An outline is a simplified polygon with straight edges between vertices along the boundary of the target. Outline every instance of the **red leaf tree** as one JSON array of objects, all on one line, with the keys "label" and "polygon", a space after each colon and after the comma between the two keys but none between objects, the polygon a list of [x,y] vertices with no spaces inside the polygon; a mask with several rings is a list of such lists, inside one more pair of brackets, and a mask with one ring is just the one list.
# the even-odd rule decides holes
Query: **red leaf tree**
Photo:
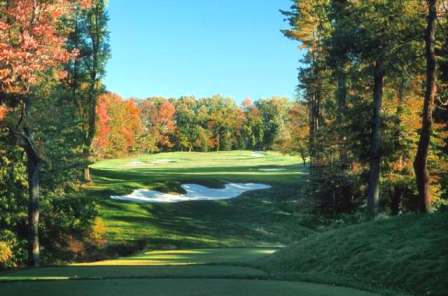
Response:
[{"label": "red leaf tree", "polygon": [[30,198],[28,219],[29,229],[29,264],[35,266],[39,265],[39,239],[38,234],[39,212],[39,169],[42,159],[33,142],[33,129],[30,110],[32,87],[38,84],[45,73],[51,70],[58,70],[62,64],[77,53],[65,50],[65,40],[68,32],[62,28],[60,20],[70,14],[77,4],[84,8],[90,6],[90,0],[1,0],[0,5],[0,105],[3,111],[7,107],[14,109],[20,114],[17,123],[12,129],[17,138],[27,155],[29,192]]}]

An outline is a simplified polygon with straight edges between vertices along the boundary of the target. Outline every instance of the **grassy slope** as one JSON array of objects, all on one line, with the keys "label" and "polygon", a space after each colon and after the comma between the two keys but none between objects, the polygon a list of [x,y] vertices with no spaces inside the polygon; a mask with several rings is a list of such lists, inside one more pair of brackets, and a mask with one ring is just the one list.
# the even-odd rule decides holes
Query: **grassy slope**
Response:
[{"label": "grassy slope", "polygon": [[[101,214],[107,225],[110,244],[128,244],[132,241],[140,241],[145,245],[155,248],[178,247],[223,247],[272,246],[288,243],[309,234],[310,230],[297,224],[293,212],[297,189],[305,172],[299,168],[297,158],[270,152],[264,157],[253,157],[251,151],[233,151],[214,153],[167,153],[136,156],[125,159],[101,161],[94,165],[93,170],[95,185],[88,189],[88,194],[98,202]],[[260,182],[272,185],[272,189],[249,192],[237,199],[222,201],[185,202],[174,204],[142,204],[110,200],[109,195],[119,195],[128,194],[138,188],[146,188],[169,192],[181,192],[180,184],[188,182],[201,184],[213,187],[223,186],[226,182]],[[266,168],[277,168],[285,171],[259,171]],[[173,163],[164,163],[163,160],[173,160]],[[291,232],[292,227],[297,231]]]},{"label": "grassy slope", "polygon": [[355,280],[365,285],[382,286],[418,295],[446,295],[448,288],[448,213],[417,217],[412,215],[371,222],[329,231],[307,237],[296,244],[280,251],[258,263],[266,270],[299,279],[311,278],[315,280],[319,278],[323,281],[328,282],[334,281],[339,284],[349,283]]}]

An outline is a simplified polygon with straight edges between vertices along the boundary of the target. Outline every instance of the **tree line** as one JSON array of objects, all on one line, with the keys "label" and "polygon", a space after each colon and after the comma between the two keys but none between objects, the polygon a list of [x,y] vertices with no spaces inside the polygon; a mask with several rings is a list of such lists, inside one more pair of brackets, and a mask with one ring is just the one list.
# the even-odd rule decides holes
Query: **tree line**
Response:
[{"label": "tree line", "polygon": [[276,97],[258,100],[254,102],[247,97],[239,106],[233,99],[219,95],[198,99],[191,97],[170,98],[154,97],[143,100],[132,99],[124,100],[119,95],[111,93],[104,93],[99,99],[96,111],[97,115],[96,135],[92,147],[94,156],[98,158],[117,157],[132,153],[151,153],[165,151],[202,151],[202,152],[240,149],[263,150],[270,150],[275,149],[287,152],[297,152],[305,162],[307,155],[307,150],[304,141],[300,141],[296,134],[306,136],[304,117],[306,108],[302,104],[291,102],[286,98]]},{"label": "tree line", "polygon": [[366,209],[373,216],[381,211],[393,214],[409,211],[425,213],[447,206],[448,196],[448,41],[447,2],[442,0],[390,0],[382,1],[332,0],[294,0],[290,10],[282,12],[291,27],[283,31],[285,36],[298,41],[304,54],[299,73],[300,100],[307,106],[309,135],[307,142],[311,165],[310,184],[307,188],[307,201],[313,210],[331,216]]}]

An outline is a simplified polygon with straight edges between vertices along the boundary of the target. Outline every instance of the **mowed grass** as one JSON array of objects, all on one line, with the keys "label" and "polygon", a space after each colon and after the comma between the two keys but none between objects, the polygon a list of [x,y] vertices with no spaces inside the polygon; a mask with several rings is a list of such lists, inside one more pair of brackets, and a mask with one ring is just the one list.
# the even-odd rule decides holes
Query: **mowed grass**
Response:
[{"label": "mowed grass", "polygon": [[[136,243],[149,248],[242,247],[280,246],[302,238],[312,232],[308,228],[298,225],[294,212],[297,194],[307,170],[301,166],[298,158],[273,152],[269,152],[261,156],[249,151],[233,151],[231,152],[196,153],[166,153],[135,156],[123,159],[100,161],[93,166],[94,185],[88,188],[87,194],[97,202],[108,231],[108,239],[111,246],[116,245],[121,246]],[[158,190],[164,192],[182,192],[181,184],[194,183],[212,187],[220,187],[229,182],[256,182],[272,185],[271,189],[248,192],[236,199],[220,201],[196,201],[171,204],[150,204],[110,200],[110,195],[124,195],[141,188]]]},{"label": "mowed grass", "polygon": [[147,278],[241,278],[245,279],[260,278],[266,278],[266,273],[258,269],[248,266],[261,258],[276,251],[276,249],[252,248],[237,249],[231,248],[223,249],[195,249],[173,250],[157,250],[145,251],[131,256],[86,263],[76,263],[65,266],[46,267],[34,269],[28,269],[17,272],[7,273],[0,277],[0,282],[33,281],[95,279],[124,279]]},{"label": "mowed grass", "polygon": [[228,264],[234,264],[251,263],[260,258],[273,253],[277,251],[277,249],[267,248],[216,248],[214,249],[193,249],[171,250],[156,250],[144,251],[134,255],[110,260],[103,260],[90,263],[83,263],[73,264],[73,266],[81,266],[134,265],[150,266],[161,265],[165,266],[178,265],[194,265],[213,264],[217,265]]},{"label": "mowed grass", "polygon": [[415,295],[448,295],[448,212],[429,215],[405,215],[398,217],[369,222],[328,231],[310,236],[293,245],[283,249],[268,257],[261,259],[258,266],[282,278],[288,278],[298,280],[310,279],[315,282],[334,283],[342,285],[369,287],[383,287]]},{"label": "mowed grass", "polygon": [[341,296],[375,296],[376,294],[356,289],[319,284],[273,280],[265,271],[247,266],[276,250],[252,248],[254,249],[202,249],[151,251],[143,252],[134,256],[91,263],[77,264],[61,267],[47,267],[31,269],[8,273],[0,276],[0,295],[19,296],[32,294],[37,295],[59,296],[70,295],[126,295],[130,296],[145,295],[177,295],[181,296],[222,295],[242,296],[249,295],[273,296],[280,295]]},{"label": "mowed grass", "polygon": [[251,248],[253,249],[203,249],[148,251],[128,257],[111,260],[57,267],[46,267],[30,269],[0,275],[0,295],[16,296],[29,295],[67,296],[80,295],[125,295],[129,296],[146,295],[173,295],[186,296],[213,295],[217,296],[222,295],[242,296],[251,295],[268,295],[272,296],[283,295],[338,296],[374,296],[379,294],[343,287],[336,287],[332,285],[275,280],[265,271],[249,266],[254,264],[261,258],[276,251],[272,249]]},{"label": "mowed grass", "polygon": [[[170,153],[136,156],[125,159],[101,161],[93,165],[94,184],[87,188],[86,195],[96,201],[107,228],[109,248],[105,250],[110,256],[110,248],[119,254],[141,251],[130,255],[96,262],[78,263],[65,266],[28,269],[0,275],[0,295],[130,295],[170,295],[189,296],[212,295],[256,295],[371,296],[379,294],[331,285],[277,280],[276,275],[259,267],[259,262],[265,257],[278,251],[278,247],[301,240],[315,232],[298,224],[299,220],[295,213],[298,191],[304,182],[305,168],[300,166],[297,158],[270,152],[262,156],[256,155],[249,151],[235,151],[215,153]],[[258,182],[272,185],[271,189],[248,192],[235,199],[220,201],[196,201],[171,204],[147,204],[111,200],[109,196],[128,194],[139,188],[155,189],[165,192],[181,192],[181,183],[196,183],[212,187],[220,187],[229,182]]]},{"label": "mowed grass", "polygon": [[280,281],[264,281],[237,279],[118,279],[108,279],[99,281],[86,280],[66,281],[62,281],[42,283],[31,282],[21,283],[10,283],[0,286],[0,290],[3,295],[15,296],[30,295],[61,296],[59,295],[84,296],[96,296],[101,295],[116,296],[129,295],[127,296],[140,295],[163,296],[207,296],[211,295],[216,296],[244,296],[248,295],[267,296],[295,296],[299,295],[314,296],[371,296],[378,295],[372,293],[340,287],[334,287],[315,284]]}]

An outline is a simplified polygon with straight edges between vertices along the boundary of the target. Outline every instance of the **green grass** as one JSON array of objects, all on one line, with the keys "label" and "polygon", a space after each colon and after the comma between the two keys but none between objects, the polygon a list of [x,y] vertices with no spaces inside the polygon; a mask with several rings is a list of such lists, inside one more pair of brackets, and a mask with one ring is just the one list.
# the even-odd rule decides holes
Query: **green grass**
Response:
[{"label": "green grass", "polygon": [[273,280],[265,271],[247,266],[276,250],[259,248],[227,249],[203,249],[148,251],[128,257],[91,263],[75,264],[68,266],[36,268],[7,273],[0,276],[0,295],[28,295],[33,293],[37,295],[96,295],[178,295],[187,296],[210,295],[231,295],[235,296],[252,295],[299,295],[322,296],[373,296],[377,294],[355,289],[319,284]]},{"label": "green grass", "polygon": [[139,278],[211,278],[215,277],[222,278],[262,278],[267,276],[262,270],[240,265],[248,265],[267,255],[276,251],[275,249],[253,248],[236,249],[231,248],[223,249],[197,249],[145,251],[131,256],[88,263],[77,263],[66,266],[45,267],[36,269],[27,269],[17,272],[8,273],[0,277],[0,282],[19,281],[31,281],[81,279]]},{"label": "green grass", "polygon": [[266,248],[217,248],[213,249],[193,249],[171,250],[154,250],[146,251],[130,256],[109,260],[105,260],[88,263],[80,263],[74,265],[81,266],[127,265],[161,266],[180,265],[217,264],[233,264],[250,263],[264,256],[274,253],[278,249]]},{"label": "green grass", "polygon": [[[264,157],[253,157],[251,151],[233,151],[213,153],[166,153],[135,156],[123,159],[100,161],[93,166],[94,186],[88,188],[87,194],[97,201],[108,230],[108,239],[111,245],[122,246],[137,242],[150,248],[241,247],[279,246],[298,240],[312,231],[298,224],[294,212],[297,190],[301,186],[306,170],[300,166],[298,158],[270,152]],[[272,185],[272,189],[248,192],[236,199],[220,201],[197,201],[172,204],[153,204],[135,203],[111,200],[109,196],[129,194],[135,189],[144,188],[159,190],[165,192],[182,192],[180,185],[184,183],[195,183],[213,187],[223,186],[226,182],[258,182]],[[267,168],[275,168],[283,171],[260,171]],[[175,161],[170,163],[160,163],[161,159]],[[137,161],[142,163],[136,166]]]},{"label": "green grass", "polygon": [[278,252],[271,256],[261,260],[257,265],[279,277],[302,280],[309,279],[328,283],[333,282],[339,284],[352,286],[356,283],[364,287],[373,286],[381,286],[415,295],[447,295],[448,287],[448,213],[423,216],[409,215],[370,222],[328,231],[310,236],[293,245]]},{"label": "green grass", "polygon": [[[282,251],[267,261],[263,259],[284,246],[296,242],[308,242],[307,237],[314,237],[315,232],[301,225],[296,212],[298,191],[304,182],[305,168],[299,165],[299,158],[269,152],[263,157],[254,157],[250,151],[235,151],[214,153],[167,153],[135,156],[124,159],[100,161],[92,167],[94,182],[83,193],[97,202],[101,216],[106,224],[109,247],[104,251],[107,256],[119,255],[114,259],[52,267],[44,267],[0,274],[0,295],[112,295],[235,295],[262,295],[358,296],[379,295],[364,291],[367,285],[356,285],[354,278],[346,282],[334,282],[330,280],[318,259],[314,257],[316,266],[299,278],[303,281],[285,281],[296,270],[289,270],[285,276],[282,266],[297,266],[297,254],[293,251],[290,258]],[[182,192],[180,185],[184,183],[196,183],[212,187],[220,187],[228,182],[258,182],[272,185],[271,189],[248,192],[235,199],[219,201],[196,201],[171,204],[148,204],[112,200],[109,196],[128,194],[136,189],[145,188],[169,192]],[[359,289],[336,287],[334,283],[359,287]],[[322,246],[335,238],[330,236],[321,241]],[[322,267],[322,274],[312,273]],[[321,252],[332,252],[322,247]],[[276,171],[262,169],[281,169]],[[310,253],[314,250],[303,250]],[[266,267],[270,264],[273,270]]]},{"label": "green grass", "polygon": [[[62,281],[42,283],[31,282],[19,283],[8,283],[0,285],[0,290],[3,295],[13,296],[32,295],[58,296],[62,295],[81,296],[95,296],[99,295],[118,296],[126,295],[179,296],[207,296],[211,295],[216,296],[241,296],[246,295],[269,296],[277,295],[288,296],[306,295],[309,296],[374,296],[375,294],[347,288],[326,286],[316,284],[281,281],[266,281],[234,279],[121,279],[111,279],[98,281],[86,280],[66,281]],[[66,290],[66,294],[60,292]]]}]

